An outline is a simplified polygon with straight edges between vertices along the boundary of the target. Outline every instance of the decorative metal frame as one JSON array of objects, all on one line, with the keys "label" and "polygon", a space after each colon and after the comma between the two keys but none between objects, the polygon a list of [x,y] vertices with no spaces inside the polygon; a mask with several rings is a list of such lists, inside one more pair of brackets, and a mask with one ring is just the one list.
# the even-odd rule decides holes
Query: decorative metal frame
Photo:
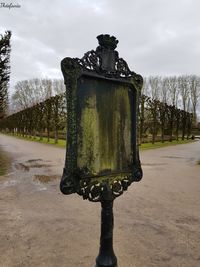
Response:
[{"label": "decorative metal frame", "polygon": [[[140,181],[142,177],[142,171],[139,157],[137,137],[137,117],[139,97],[143,82],[142,76],[141,76],[130,70],[125,60],[119,57],[118,52],[114,50],[117,46],[118,41],[114,36],[107,35],[100,35],[97,37],[99,44],[95,52],[93,49],[85,54],[82,59],[76,58],[64,58],[61,63],[61,67],[66,85],[67,109],[67,136],[66,159],[60,186],[62,193],[66,194],[77,193],[84,198],[94,202],[107,200],[112,201],[123,193],[132,182]],[[119,175],[109,181],[109,178],[102,179],[87,176],[87,169],[79,169],[77,165],[77,91],[78,81],[80,77],[87,77],[85,76],[116,82],[127,85],[134,91],[135,97],[135,104],[133,103],[134,120],[133,137],[133,153],[132,172],[127,175]]]}]

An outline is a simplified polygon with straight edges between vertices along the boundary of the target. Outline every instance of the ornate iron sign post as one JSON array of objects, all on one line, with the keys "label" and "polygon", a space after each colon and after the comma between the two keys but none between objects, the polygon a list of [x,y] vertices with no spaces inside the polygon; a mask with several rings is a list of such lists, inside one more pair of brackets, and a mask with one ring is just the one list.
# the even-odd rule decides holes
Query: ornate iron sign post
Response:
[{"label": "ornate iron sign post", "polygon": [[96,267],[117,267],[117,259],[113,250],[113,203],[114,199],[122,194],[132,182],[140,181],[142,177],[142,171],[140,163],[137,141],[137,115],[139,96],[143,81],[141,76],[131,71],[125,61],[119,57],[116,49],[118,41],[114,36],[101,34],[97,37],[99,44],[96,51],[92,50],[86,53],[82,59],[74,58],[66,58],[61,61],[61,68],[63,73],[66,86],[67,104],[67,136],[66,159],[63,174],[60,185],[60,188],[63,194],[79,193],[85,199],[95,202],[101,202],[102,209],[101,216],[101,230],[100,249],[99,254],[96,260]]}]

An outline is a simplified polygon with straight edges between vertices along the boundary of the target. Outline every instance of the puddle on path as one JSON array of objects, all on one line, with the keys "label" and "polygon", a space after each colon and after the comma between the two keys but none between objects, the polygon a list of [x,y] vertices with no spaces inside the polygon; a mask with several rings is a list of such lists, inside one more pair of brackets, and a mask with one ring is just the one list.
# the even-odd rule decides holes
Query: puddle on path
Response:
[{"label": "puddle on path", "polygon": [[16,169],[26,171],[30,171],[31,168],[35,168],[50,167],[51,165],[44,163],[42,159],[31,159],[23,163],[16,163],[15,165]]},{"label": "puddle on path", "polygon": [[[9,180],[3,182],[0,187],[2,188],[13,186],[23,181],[23,185],[25,186],[29,186],[31,181],[38,187],[40,191],[43,190],[47,190],[47,188],[43,185],[53,182],[57,180],[58,182],[60,179],[60,175],[52,174],[50,174],[51,170],[51,167],[55,165],[50,161],[46,161],[40,158],[34,158],[20,161],[19,159],[16,159],[12,165],[11,157],[7,152],[2,149],[4,148],[0,146],[0,180],[2,177],[3,179],[6,174],[9,174]],[[13,173],[8,172],[11,170],[11,165],[12,167]],[[17,180],[16,178],[17,175]]]},{"label": "puddle on path", "polygon": [[7,174],[7,173],[11,167],[11,159],[8,154],[8,153],[5,152],[1,147],[0,145],[0,176],[2,176],[6,174]]},{"label": "puddle on path", "polygon": [[34,180],[40,181],[42,183],[47,183],[55,180],[60,179],[60,176],[56,175],[35,175],[34,178]]}]

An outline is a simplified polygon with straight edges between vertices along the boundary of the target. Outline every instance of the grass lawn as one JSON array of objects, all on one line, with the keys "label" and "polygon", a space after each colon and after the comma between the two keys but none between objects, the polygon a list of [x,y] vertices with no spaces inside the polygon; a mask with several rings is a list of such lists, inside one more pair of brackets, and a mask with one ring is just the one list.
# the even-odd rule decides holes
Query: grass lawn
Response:
[{"label": "grass lawn", "polygon": [[167,141],[163,142],[165,143],[159,142],[157,142],[153,144],[151,143],[146,143],[142,144],[139,148],[141,150],[153,149],[158,148],[169,146],[177,145],[181,144],[185,144],[190,143],[195,141],[190,139],[188,140],[178,140],[180,141],[175,140],[171,142]]}]

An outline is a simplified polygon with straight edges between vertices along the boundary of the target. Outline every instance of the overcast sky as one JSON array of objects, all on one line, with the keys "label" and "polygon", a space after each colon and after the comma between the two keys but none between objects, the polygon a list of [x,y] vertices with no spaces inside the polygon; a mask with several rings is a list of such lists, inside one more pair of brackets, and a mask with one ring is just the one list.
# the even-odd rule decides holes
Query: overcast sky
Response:
[{"label": "overcast sky", "polygon": [[[119,41],[117,51],[128,62],[130,69],[144,76],[155,75],[170,75],[193,74],[199,75],[200,67],[200,0],[178,0],[174,1],[164,0],[61,0],[54,1],[44,0],[12,0],[14,1],[2,0],[0,4],[0,34],[7,30],[12,30],[11,75],[11,93],[16,82],[25,79],[46,77],[51,78],[62,78],[60,67],[60,61],[65,57],[82,57],[84,53],[98,46],[96,36],[102,33],[107,33],[116,36]],[[22,6],[19,8],[3,8],[1,3],[17,5]]]}]

